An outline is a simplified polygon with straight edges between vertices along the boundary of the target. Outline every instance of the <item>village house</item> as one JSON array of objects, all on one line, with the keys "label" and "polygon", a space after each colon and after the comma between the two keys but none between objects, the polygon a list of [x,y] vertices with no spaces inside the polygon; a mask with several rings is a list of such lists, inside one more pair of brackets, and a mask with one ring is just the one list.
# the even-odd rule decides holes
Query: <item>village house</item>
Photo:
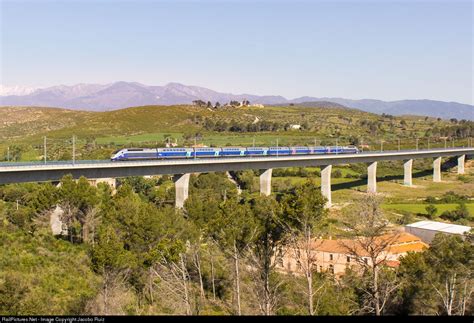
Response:
[{"label": "village house", "polygon": [[[361,267],[362,261],[369,265],[371,261],[369,254],[363,248],[358,240],[342,239],[314,239],[310,246],[310,262],[307,261],[308,257],[305,257],[304,246],[288,248],[282,251],[277,259],[277,270],[281,272],[300,274],[304,273],[304,264],[311,263],[312,268],[318,272],[328,272],[338,276],[343,275],[346,269],[351,267],[356,270]],[[419,252],[429,247],[421,239],[411,234],[404,232],[395,232],[379,237],[376,243],[382,247],[377,260],[383,262],[388,266],[395,267],[399,266],[399,258],[405,255],[409,252]]]}]

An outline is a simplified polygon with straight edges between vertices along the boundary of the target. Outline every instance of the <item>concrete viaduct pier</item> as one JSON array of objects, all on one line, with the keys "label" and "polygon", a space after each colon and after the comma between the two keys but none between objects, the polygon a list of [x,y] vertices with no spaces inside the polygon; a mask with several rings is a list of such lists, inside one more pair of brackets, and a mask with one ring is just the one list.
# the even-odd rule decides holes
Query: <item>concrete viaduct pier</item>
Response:
[{"label": "concrete viaduct pier", "polygon": [[413,159],[434,158],[433,167],[433,181],[437,182],[441,181],[441,157],[457,157],[458,164],[457,173],[464,174],[465,155],[474,156],[474,148],[448,148],[446,149],[408,150],[401,151],[367,152],[355,154],[338,154],[279,156],[212,158],[194,159],[158,160],[130,161],[115,162],[107,161],[86,161],[43,163],[0,163],[0,184],[31,182],[58,181],[63,175],[70,174],[76,179],[82,176],[91,179],[112,179],[120,177],[162,175],[174,175],[176,190],[176,207],[182,208],[188,196],[188,190],[190,174],[197,173],[235,171],[247,169],[259,169],[264,171],[260,177],[260,193],[267,196],[271,194],[271,177],[273,168],[296,167],[321,167],[321,186],[322,194],[328,199],[326,207],[332,206],[331,191],[331,173],[333,165],[356,163],[368,163],[367,191],[371,193],[377,193],[376,173],[378,161],[404,160],[404,185],[412,187],[412,169]]},{"label": "concrete viaduct pier", "polygon": [[404,162],[404,185],[407,186],[412,186],[412,169],[413,159],[410,159]]}]

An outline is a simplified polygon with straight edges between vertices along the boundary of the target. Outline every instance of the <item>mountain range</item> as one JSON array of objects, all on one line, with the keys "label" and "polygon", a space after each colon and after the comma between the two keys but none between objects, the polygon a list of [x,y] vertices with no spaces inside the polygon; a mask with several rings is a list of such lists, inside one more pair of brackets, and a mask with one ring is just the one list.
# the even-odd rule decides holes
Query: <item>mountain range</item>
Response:
[{"label": "mountain range", "polygon": [[135,82],[128,82],[121,81],[108,84],[79,84],[70,86],[62,85],[43,88],[31,88],[19,87],[9,88],[2,86],[0,90],[0,106],[27,106],[60,107],[78,110],[101,111],[119,109],[132,106],[189,104],[196,100],[226,103],[232,100],[241,101],[245,99],[251,102],[268,105],[285,104],[304,104],[308,106],[308,102],[333,102],[348,107],[379,114],[404,115],[409,114],[436,117],[447,119],[452,118],[474,120],[474,106],[455,102],[449,102],[430,100],[412,100],[386,101],[370,99],[354,100],[341,98],[317,97],[304,96],[299,98],[291,99],[276,95],[263,96],[250,94],[239,94],[223,93],[202,87],[185,85],[178,83],[169,83],[163,86],[150,86]]}]

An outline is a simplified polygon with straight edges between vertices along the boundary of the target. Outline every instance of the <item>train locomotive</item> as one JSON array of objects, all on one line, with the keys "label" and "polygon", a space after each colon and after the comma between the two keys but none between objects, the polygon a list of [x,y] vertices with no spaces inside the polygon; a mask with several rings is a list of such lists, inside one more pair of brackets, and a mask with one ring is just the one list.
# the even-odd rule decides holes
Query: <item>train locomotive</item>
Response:
[{"label": "train locomotive", "polygon": [[188,148],[126,148],[115,152],[110,159],[113,161],[141,160],[168,159],[180,159],[203,158],[236,157],[274,156],[308,155],[331,154],[355,154],[359,153],[358,148],[353,146],[322,146],[316,147],[298,146],[296,147],[230,147],[216,148],[210,147]]}]

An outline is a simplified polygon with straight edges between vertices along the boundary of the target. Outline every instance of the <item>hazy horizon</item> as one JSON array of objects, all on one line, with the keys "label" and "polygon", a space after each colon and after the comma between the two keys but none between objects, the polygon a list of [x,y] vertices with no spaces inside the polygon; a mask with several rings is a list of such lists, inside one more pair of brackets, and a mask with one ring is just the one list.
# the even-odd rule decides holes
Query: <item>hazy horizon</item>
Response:
[{"label": "hazy horizon", "polygon": [[[338,96],[340,97],[332,96],[330,97],[322,95],[313,95],[309,94],[296,97],[290,97],[282,95],[278,93],[236,93],[229,91],[217,91],[220,93],[225,93],[235,95],[242,95],[271,96],[281,96],[288,100],[292,100],[297,99],[304,97],[311,97],[321,99],[332,99],[339,98],[357,101],[358,100],[377,100],[387,102],[392,102],[409,100],[428,100],[444,102],[451,103],[456,103],[465,104],[469,105],[474,106],[473,104],[456,101],[438,100],[427,98],[403,98],[392,100],[386,100],[375,97],[362,97],[358,98],[346,97]],[[173,81],[167,82],[163,84],[147,84],[139,82],[133,81],[119,80],[108,83],[86,82],[67,84],[58,84],[49,86],[41,87],[24,87],[18,84],[17,86],[27,89],[35,89],[33,90],[45,89],[51,87],[60,86],[64,86],[71,87],[79,85],[111,85],[115,83],[121,82],[132,83],[138,83],[142,85],[149,86],[165,86],[171,83],[180,84],[186,86],[198,87],[205,88],[211,90],[215,89],[205,87],[195,84],[185,84],[181,82]],[[16,86],[6,86],[0,84],[0,94],[1,96],[4,90],[2,87],[8,88]],[[4,96],[13,95],[17,95],[15,94],[3,94]]]},{"label": "hazy horizon", "polygon": [[163,85],[172,82],[208,88],[220,92],[237,94],[280,95],[290,99],[305,96],[392,101],[426,99],[474,105],[473,82],[472,2],[386,1],[355,1],[335,2],[313,1],[200,1],[106,1],[15,1],[2,0],[1,5],[1,85],[8,86],[45,87],[83,83],[104,84],[120,81],[137,82],[148,85]]}]

